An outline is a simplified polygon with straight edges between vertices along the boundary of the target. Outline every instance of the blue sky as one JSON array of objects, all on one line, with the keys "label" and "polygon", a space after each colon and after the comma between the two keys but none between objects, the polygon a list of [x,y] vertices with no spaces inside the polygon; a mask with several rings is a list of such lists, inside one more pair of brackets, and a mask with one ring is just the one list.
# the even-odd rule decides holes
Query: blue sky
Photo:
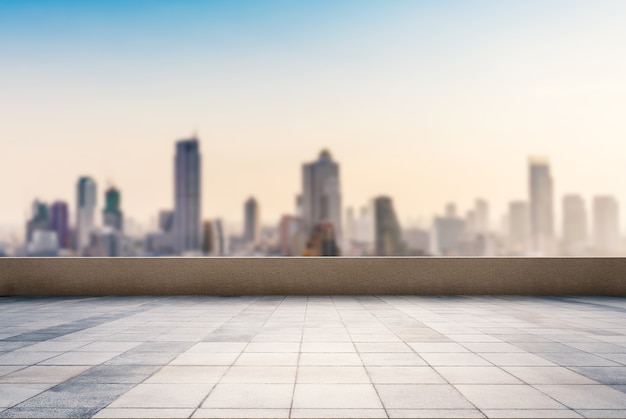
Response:
[{"label": "blue sky", "polygon": [[240,220],[244,200],[253,193],[260,200],[263,221],[274,224],[281,214],[293,212],[294,195],[300,190],[300,164],[313,159],[322,147],[329,147],[342,165],[342,185],[345,205],[361,206],[379,193],[393,196],[402,220],[430,217],[441,210],[447,201],[456,201],[463,211],[478,196],[491,201],[494,225],[510,200],[527,197],[526,160],[529,154],[547,154],[553,163],[557,206],[564,193],[580,193],[588,200],[595,194],[615,194],[626,209],[626,195],[622,194],[624,139],[623,110],[626,104],[626,3],[617,1],[243,1],[11,1],[0,1],[0,175],[9,181],[4,223],[22,225],[25,210],[33,198],[68,200],[73,207],[75,180],[84,173],[94,176],[102,187],[109,180],[121,187],[126,213],[142,222],[172,205],[171,168],[174,140],[199,132],[204,160],[204,216]]}]

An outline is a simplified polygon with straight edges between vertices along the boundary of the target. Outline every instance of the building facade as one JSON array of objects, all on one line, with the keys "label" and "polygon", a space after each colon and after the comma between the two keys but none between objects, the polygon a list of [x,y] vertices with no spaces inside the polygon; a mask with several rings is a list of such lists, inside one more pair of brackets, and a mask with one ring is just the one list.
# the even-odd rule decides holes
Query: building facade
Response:
[{"label": "building facade", "polygon": [[201,252],[202,248],[201,223],[201,156],[199,150],[199,143],[197,138],[181,140],[176,143],[176,151],[174,164],[175,168],[175,197],[174,224],[175,250],[177,254],[185,254]]}]

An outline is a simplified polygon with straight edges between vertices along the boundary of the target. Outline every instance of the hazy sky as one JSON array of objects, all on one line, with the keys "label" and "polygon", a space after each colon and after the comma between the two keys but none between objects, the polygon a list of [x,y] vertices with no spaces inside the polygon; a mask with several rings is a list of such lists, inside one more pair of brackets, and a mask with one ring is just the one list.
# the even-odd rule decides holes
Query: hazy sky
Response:
[{"label": "hazy sky", "polygon": [[206,218],[218,216],[238,222],[243,216],[243,201],[254,194],[260,203],[262,221],[275,225],[282,213],[293,213],[295,196],[300,190],[302,163],[315,159],[321,148],[328,147],[341,165],[341,186],[345,206],[360,206],[377,194],[391,195],[402,222],[441,213],[446,202],[455,201],[463,213],[478,196],[490,201],[495,226],[510,199],[527,199],[527,158],[531,153],[550,157],[557,212],[564,193],[581,193],[588,203],[594,194],[614,194],[621,203],[622,225],[626,225],[626,1],[613,1],[377,1],[257,1],[5,1],[0,1],[0,174],[2,181],[0,225],[23,225],[25,212],[34,198],[69,200],[74,221],[76,180],[82,175],[92,175],[98,183],[100,208],[107,179],[120,187],[125,214],[145,224],[159,209],[172,207],[174,141],[198,131],[203,159],[203,213]]}]

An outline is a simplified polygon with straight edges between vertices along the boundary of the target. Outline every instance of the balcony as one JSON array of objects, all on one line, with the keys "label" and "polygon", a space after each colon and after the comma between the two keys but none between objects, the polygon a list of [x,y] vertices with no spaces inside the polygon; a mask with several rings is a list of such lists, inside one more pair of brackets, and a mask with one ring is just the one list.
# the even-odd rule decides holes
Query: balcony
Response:
[{"label": "balcony", "polygon": [[0,303],[0,417],[270,417],[274,418],[347,417],[469,417],[626,417],[626,305],[622,258],[538,259],[402,259],[302,259],[288,259],[0,259]]}]

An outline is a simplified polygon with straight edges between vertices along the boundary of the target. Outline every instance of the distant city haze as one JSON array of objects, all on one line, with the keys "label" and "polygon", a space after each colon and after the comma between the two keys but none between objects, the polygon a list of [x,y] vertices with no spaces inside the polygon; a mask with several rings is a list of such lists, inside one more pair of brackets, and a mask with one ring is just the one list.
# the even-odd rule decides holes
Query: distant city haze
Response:
[{"label": "distant city haze", "polygon": [[222,218],[243,230],[244,202],[254,195],[262,224],[277,227],[282,215],[296,213],[296,195],[301,194],[302,164],[316,160],[321,149],[328,148],[341,167],[341,208],[359,208],[377,196],[390,196],[402,228],[421,221],[425,227],[453,201],[463,215],[479,197],[489,202],[491,228],[498,228],[511,200],[529,200],[528,155],[548,156],[554,197],[554,231],[562,229],[562,196],[580,194],[590,215],[593,196],[612,195],[619,203],[620,219],[626,219],[626,123],[626,1],[463,1],[288,1],[126,2],[0,1],[0,174],[2,181],[0,232],[23,232],[34,199],[68,202],[71,224],[76,223],[76,184],[80,177],[91,177],[97,183],[97,224],[104,205],[104,192],[110,183],[121,191],[124,215],[148,229],[156,225],[160,209],[174,209],[174,142],[196,136],[200,139],[202,219]]}]

